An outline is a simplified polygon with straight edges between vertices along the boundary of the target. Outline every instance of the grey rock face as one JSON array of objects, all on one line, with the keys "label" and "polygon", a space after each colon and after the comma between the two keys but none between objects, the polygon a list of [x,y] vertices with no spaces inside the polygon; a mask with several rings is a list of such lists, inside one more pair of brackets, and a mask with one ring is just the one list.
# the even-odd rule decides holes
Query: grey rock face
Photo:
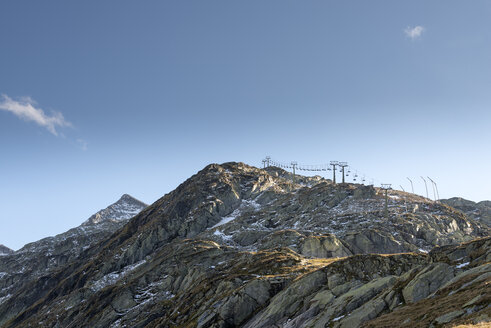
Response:
[{"label": "grey rock face", "polygon": [[418,274],[402,291],[404,299],[408,303],[413,303],[427,297],[453,278],[455,274],[455,268],[445,263],[437,263],[427,267]]}]

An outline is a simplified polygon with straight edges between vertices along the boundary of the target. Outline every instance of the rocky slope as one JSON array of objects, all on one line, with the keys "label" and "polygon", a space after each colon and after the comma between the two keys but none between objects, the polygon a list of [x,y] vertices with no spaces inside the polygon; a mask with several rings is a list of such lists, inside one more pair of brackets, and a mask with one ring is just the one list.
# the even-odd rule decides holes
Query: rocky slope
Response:
[{"label": "rocky slope", "polygon": [[[485,320],[489,310],[486,289],[489,281],[490,241],[488,228],[450,207],[415,195],[391,191],[388,217],[384,215],[384,198],[377,187],[349,184],[334,184],[319,177],[297,177],[297,184],[291,184],[288,173],[278,168],[258,169],[238,162],[209,165],[137,215],[113,235],[82,251],[78,257],[34,282],[25,284],[0,305],[0,324],[4,327],[322,327],[356,327],[384,317],[418,304],[458,286],[465,292],[469,289],[484,291],[483,299],[470,304],[472,310],[452,315],[449,322]],[[427,316],[430,324],[446,324],[436,317]],[[428,251],[436,246],[464,243],[460,246],[450,246]],[[478,280],[464,287],[471,276]],[[457,293],[441,297],[463,296]]]},{"label": "rocky slope", "polygon": [[13,253],[14,251],[11,249],[1,244],[0,245],[0,256],[7,255],[9,255]]},{"label": "rocky slope", "polygon": [[49,237],[26,245],[16,252],[12,251],[6,256],[0,257],[0,303],[4,302],[14,294],[19,288],[74,260],[85,249],[109,236],[124,225],[129,219],[140,212],[147,205],[126,194],[115,203],[93,215],[80,226],[53,237]]},{"label": "rocky slope", "polygon": [[491,201],[487,201],[475,202],[471,201],[458,197],[453,198],[440,200],[442,203],[446,204],[455,208],[461,211],[471,218],[481,223],[491,227]]}]

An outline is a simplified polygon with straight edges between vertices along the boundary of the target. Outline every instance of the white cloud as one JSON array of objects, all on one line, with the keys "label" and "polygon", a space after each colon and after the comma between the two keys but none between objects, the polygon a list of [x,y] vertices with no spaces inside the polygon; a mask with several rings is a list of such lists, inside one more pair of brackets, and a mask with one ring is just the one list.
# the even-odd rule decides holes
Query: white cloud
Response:
[{"label": "white cloud", "polygon": [[404,29],[404,34],[405,32],[406,36],[413,40],[414,40],[420,37],[425,30],[426,29],[422,26],[420,26],[410,27],[409,26]]},{"label": "white cloud", "polygon": [[6,95],[2,95],[0,101],[0,110],[10,111],[18,117],[27,121],[32,121],[45,128],[54,135],[58,137],[57,127],[70,127],[73,125],[64,119],[62,113],[53,111],[49,116],[40,108],[35,107],[36,103],[29,97],[22,98],[17,101],[12,99]]}]

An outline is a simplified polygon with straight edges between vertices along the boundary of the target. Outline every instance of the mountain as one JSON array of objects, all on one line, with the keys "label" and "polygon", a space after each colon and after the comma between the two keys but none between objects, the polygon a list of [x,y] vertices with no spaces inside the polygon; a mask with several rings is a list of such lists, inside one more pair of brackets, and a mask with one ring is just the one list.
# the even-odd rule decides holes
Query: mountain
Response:
[{"label": "mountain", "polygon": [[[0,326],[5,327],[331,327],[377,326],[374,320],[380,320],[380,327],[393,320],[412,327],[424,327],[463,322],[477,322],[489,319],[490,229],[447,205],[404,192],[389,191],[387,216],[383,189],[356,184],[335,184],[320,177],[296,177],[294,185],[288,172],[274,167],[260,169],[240,163],[210,164],[131,219],[119,230],[82,251],[78,256],[33,281],[24,284],[0,304]],[[406,310],[417,315],[401,319]],[[425,306],[434,310],[424,312]],[[457,311],[452,302],[461,308]]]},{"label": "mountain", "polygon": [[140,212],[144,208],[148,206],[148,205],[138,200],[127,194],[124,194],[117,202],[111,205],[106,208],[99,211],[83,223],[82,226],[88,226],[99,225],[106,222],[124,222],[128,220]]},{"label": "mountain", "polygon": [[11,249],[1,244],[0,245],[0,256],[12,254],[14,251]]},{"label": "mountain", "polygon": [[453,207],[463,212],[469,217],[486,225],[491,228],[491,201],[482,201],[477,203],[475,202],[458,197],[453,198],[440,200],[441,202]]},{"label": "mountain", "polygon": [[123,226],[131,217],[137,214],[148,205],[130,196],[125,194],[115,203],[93,215],[80,226],[58,235],[42,239],[26,245],[16,252],[10,250],[7,256],[0,257],[0,304],[13,295],[21,287],[76,259],[81,252],[107,237]]}]

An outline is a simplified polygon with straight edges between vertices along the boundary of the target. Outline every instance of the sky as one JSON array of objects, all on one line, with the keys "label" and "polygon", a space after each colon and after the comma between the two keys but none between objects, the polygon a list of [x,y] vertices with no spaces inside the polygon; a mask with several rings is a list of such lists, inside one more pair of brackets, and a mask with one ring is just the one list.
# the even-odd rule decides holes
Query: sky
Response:
[{"label": "sky", "polygon": [[394,188],[410,190],[409,178],[413,180],[415,193],[425,194],[422,177],[430,177],[437,183],[441,199],[457,196],[476,201],[490,199],[491,81],[491,1],[362,1],[219,0],[201,1],[18,1],[0,2],[0,243],[17,250],[26,243],[69,230],[126,193],[151,204],[208,164],[239,161],[259,167],[267,154],[280,163],[293,161],[308,165],[327,163],[332,160],[344,161],[377,185],[390,182]]}]

